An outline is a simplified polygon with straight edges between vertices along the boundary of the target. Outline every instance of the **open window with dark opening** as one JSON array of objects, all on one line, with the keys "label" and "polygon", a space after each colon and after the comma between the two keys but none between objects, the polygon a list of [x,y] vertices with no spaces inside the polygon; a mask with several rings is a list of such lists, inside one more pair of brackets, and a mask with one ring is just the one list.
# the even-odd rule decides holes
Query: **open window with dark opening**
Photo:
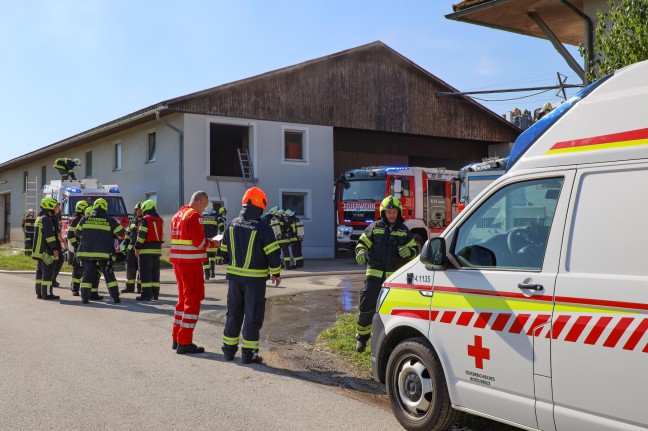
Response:
[{"label": "open window with dark opening", "polygon": [[238,156],[237,149],[244,151],[249,148],[249,126],[243,126],[220,124],[211,123],[210,126],[210,150],[209,155],[210,161],[209,176],[223,176],[242,177],[240,162]]}]

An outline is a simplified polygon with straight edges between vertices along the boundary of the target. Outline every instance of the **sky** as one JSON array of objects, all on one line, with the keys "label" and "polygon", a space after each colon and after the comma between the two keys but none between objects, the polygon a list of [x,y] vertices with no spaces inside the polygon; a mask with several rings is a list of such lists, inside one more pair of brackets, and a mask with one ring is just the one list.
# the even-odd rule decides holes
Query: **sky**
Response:
[{"label": "sky", "polygon": [[[556,72],[567,76],[567,83],[579,83],[578,78],[550,43],[546,40],[445,19],[458,0],[347,1],[225,0],[4,0],[0,19],[0,163],[12,159],[162,101],[293,65],[379,40],[431,73],[460,91],[471,91],[556,85]],[[516,108],[533,110],[547,101],[554,103],[561,99],[552,91],[516,100],[501,100],[530,95],[534,93],[510,93],[479,95],[481,103],[499,115]],[[567,47],[581,65],[577,47]]]}]

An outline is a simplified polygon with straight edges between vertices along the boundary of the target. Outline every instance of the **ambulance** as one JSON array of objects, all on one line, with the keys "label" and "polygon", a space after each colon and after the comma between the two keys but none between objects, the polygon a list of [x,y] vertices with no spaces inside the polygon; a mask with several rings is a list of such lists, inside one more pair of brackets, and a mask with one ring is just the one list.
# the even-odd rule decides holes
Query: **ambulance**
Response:
[{"label": "ambulance", "polygon": [[573,431],[648,430],[648,60],[625,68],[592,84],[518,136],[509,157],[506,174],[494,181],[437,237],[426,241],[420,256],[399,269],[383,283],[373,321],[372,360],[374,378],[384,383],[395,416],[407,430],[449,430],[459,411],[481,416],[527,430]]}]

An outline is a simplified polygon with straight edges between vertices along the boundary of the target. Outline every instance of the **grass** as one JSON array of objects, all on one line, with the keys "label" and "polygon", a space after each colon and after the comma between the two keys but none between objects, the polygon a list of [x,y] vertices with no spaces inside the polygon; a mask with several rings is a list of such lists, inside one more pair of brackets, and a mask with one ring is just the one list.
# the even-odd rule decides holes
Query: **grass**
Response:
[{"label": "grass", "polygon": [[355,351],[356,341],[355,337],[356,329],[357,314],[346,313],[339,315],[338,319],[334,325],[319,335],[319,339],[329,348],[335,353],[346,359],[353,365],[359,369],[361,375],[371,379],[371,354],[370,343],[367,344],[367,351],[360,353]]}]

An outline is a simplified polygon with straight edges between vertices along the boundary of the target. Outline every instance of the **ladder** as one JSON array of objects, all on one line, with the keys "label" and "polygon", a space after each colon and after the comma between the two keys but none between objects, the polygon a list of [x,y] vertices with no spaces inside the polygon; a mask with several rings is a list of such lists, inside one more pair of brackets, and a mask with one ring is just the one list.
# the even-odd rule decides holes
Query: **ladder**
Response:
[{"label": "ladder", "polygon": [[245,187],[247,189],[249,188],[248,181],[251,181],[254,186],[256,186],[256,181],[254,177],[253,167],[251,161],[248,150],[247,149],[241,150],[241,148],[237,148],[237,151],[239,159],[242,175]]},{"label": "ladder", "polygon": [[23,216],[26,216],[28,209],[33,209],[36,215],[39,211],[38,194],[38,179],[36,176],[31,182],[27,176],[25,180],[24,211]]}]

